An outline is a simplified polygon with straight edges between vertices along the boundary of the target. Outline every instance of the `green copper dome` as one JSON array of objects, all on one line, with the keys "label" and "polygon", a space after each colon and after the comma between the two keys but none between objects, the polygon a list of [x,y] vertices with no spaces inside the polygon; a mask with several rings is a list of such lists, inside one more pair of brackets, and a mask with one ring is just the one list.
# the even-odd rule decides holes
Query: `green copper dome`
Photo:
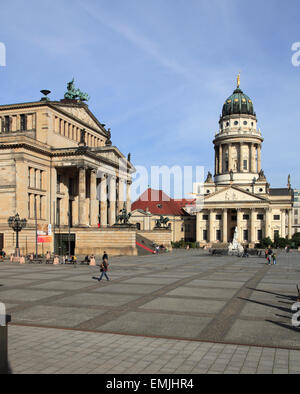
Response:
[{"label": "green copper dome", "polygon": [[223,105],[222,117],[234,114],[243,114],[256,116],[254,109],[252,100],[246,95],[243,92],[240,88],[237,88],[230,97],[226,100],[224,106]]}]

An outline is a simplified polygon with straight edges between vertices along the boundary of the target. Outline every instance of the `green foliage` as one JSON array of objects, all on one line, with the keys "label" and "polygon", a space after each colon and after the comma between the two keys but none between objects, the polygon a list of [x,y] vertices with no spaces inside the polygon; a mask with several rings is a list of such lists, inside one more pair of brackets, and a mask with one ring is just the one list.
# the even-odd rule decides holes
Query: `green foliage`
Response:
[{"label": "green foliage", "polygon": [[274,242],[274,246],[275,248],[279,248],[283,249],[284,248],[290,244],[290,242],[285,238],[276,237],[275,241]]},{"label": "green foliage", "polygon": [[172,247],[175,249],[186,249],[187,245],[188,246],[192,249],[199,248],[199,243],[195,242],[185,242],[182,238],[182,240],[176,242],[172,242]]},{"label": "green foliage", "polygon": [[300,247],[300,233],[295,233],[292,238],[292,243],[296,246],[293,246],[297,248]]},{"label": "green foliage", "polygon": [[274,245],[271,239],[269,238],[271,237],[266,237],[268,238],[263,238],[261,242],[260,243],[260,248],[261,248],[265,249],[269,247],[274,247]]}]

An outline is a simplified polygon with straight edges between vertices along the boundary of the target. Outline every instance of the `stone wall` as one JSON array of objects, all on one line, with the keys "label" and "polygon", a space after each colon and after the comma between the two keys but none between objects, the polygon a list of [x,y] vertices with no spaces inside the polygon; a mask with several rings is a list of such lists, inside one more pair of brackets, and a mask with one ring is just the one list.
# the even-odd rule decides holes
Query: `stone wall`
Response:
[{"label": "stone wall", "polygon": [[106,228],[108,229],[94,230],[84,229],[75,231],[76,235],[76,247],[75,254],[89,254],[102,255],[105,250],[110,255],[137,255],[136,240],[136,231],[131,229],[120,229]]},{"label": "stone wall", "polygon": [[172,250],[172,244],[171,246],[172,237],[172,233],[170,230],[160,229],[156,229],[152,231],[138,231],[137,233],[143,237],[146,238],[154,243],[159,245],[163,245],[169,249],[170,250]]}]

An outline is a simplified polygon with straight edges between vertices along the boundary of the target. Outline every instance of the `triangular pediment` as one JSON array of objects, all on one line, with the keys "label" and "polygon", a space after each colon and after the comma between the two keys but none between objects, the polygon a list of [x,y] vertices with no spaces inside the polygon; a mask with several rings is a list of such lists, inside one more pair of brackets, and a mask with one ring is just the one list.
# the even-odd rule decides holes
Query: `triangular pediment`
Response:
[{"label": "triangular pediment", "polygon": [[111,162],[118,166],[120,168],[125,168],[130,167],[128,168],[132,171],[136,169],[134,167],[119,150],[117,147],[113,146],[106,146],[108,147],[97,148],[95,152],[98,156]]},{"label": "triangular pediment", "polygon": [[70,115],[74,118],[88,125],[92,128],[97,130],[98,131],[102,134],[106,134],[104,128],[101,124],[93,114],[88,108],[86,105],[79,105],[65,104],[62,102],[58,102],[54,103],[51,103],[52,105],[53,106],[61,111],[66,113]]},{"label": "triangular pediment", "polygon": [[205,203],[216,202],[222,202],[226,203],[233,202],[258,202],[267,201],[266,199],[260,196],[258,196],[252,193],[232,186],[227,188],[210,195],[205,197]]}]

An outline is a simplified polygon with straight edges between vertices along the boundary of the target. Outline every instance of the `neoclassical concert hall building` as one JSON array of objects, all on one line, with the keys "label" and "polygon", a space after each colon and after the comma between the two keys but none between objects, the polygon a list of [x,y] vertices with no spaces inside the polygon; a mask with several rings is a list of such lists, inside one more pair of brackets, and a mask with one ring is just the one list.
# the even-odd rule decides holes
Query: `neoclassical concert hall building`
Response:
[{"label": "neoclassical concert hall building", "polygon": [[219,123],[219,129],[213,141],[215,154],[215,165],[214,176],[209,172],[204,185],[194,184],[194,193],[204,195],[203,205],[196,213],[196,239],[202,245],[210,245],[218,243],[226,244],[232,240],[237,226],[239,242],[253,246],[266,237],[273,239],[277,236],[290,238],[292,234],[292,197],[293,193],[289,177],[287,188],[271,188],[262,169],[261,161],[263,138],[262,134],[257,125],[257,119],[252,100],[240,89],[240,81],[238,76],[238,84],[232,95],[225,101]]},{"label": "neoclassical concert hall building", "polygon": [[0,247],[5,249],[6,253],[13,253],[15,246],[15,233],[8,227],[8,218],[18,213],[22,219],[27,219],[27,226],[20,234],[20,246],[22,254],[35,252],[44,253],[48,250],[61,254],[72,253],[101,253],[104,246],[113,253],[136,253],[135,239],[131,233],[122,234],[109,230],[116,222],[116,216],[125,204],[131,210],[131,191],[132,175],[135,170],[129,158],[125,157],[111,141],[111,131],[95,117],[84,100],[77,97],[72,98],[71,93],[80,91],[75,89],[73,80],[68,86],[68,91],[61,101],[53,101],[48,98],[49,91],[42,91],[45,96],[40,101],[6,105],[0,105]]}]

